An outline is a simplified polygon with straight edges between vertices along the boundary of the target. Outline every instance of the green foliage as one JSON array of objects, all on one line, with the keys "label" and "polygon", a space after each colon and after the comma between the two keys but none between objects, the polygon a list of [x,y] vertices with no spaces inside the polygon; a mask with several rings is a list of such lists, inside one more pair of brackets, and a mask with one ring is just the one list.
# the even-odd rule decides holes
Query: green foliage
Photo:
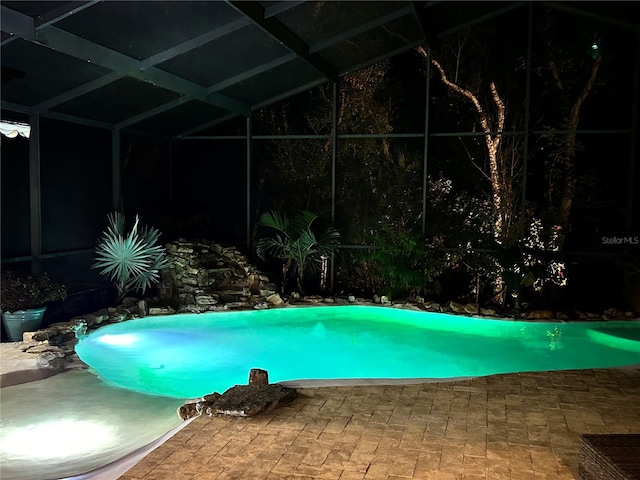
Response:
[{"label": "green foliage", "polygon": [[424,290],[426,284],[425,267],[425,255],[424,240],[421,234],[409,231],[398,231],[383,224],[381,231],[376,234],[374,243],[378,248],[371,251],[366,255],[363,264],[372,266],[378,274],[371,279],[373,290],[392,298],[419,293]]},{"label": "green foliage", "polygon": [[640,247],[634,244],[634,248],[629,248],[616,260],[616,266],[621,269],[627,283],[634,285],[640,285]]},{"label": "green foliage", "polygon": [[496,259],[502,271],[502,277],[506,290],[514,296],[518,296],[526,289],[535,289],[541,282],[545,280],[547,267],[545,263],[533,254],[537,253],[533,250],[516,247],[498,250],[495,254]]},{"label": "green foliage", "polygon": [[42,307],[48,302],[66,299],[67,291],[66,286],[56,281],[46,272],[41,274],[21,276],[11,271],[7,271],[2,274],[1,295],[1,307],[3,312],[12,312],[34,308]]},{"label": "green foliage", "polygon": [[341,293],[357,294],[366,297],[371,297],[377,290],[379,276],[375,265],[369,261],[368,254],[357,250],[343,250],[338,259],[338,264],[336,270],[336,285]]},{"label": "green foliage", "polygon": [[318,216],[314,213],[305,210],[299,211],[291,220],[285,214],[274,210],[262,214],[257,223],[258,227],[264,227],[270,231],[270,235],[259,239],[256,245],[256,253],[260,259],[274,258],[283,261],[283,292],[289,272],[295,277],[298,290],[303,293],[303,281],[306,276],[320,271],[323,257],[332,257],[338,251],[340,244],[340,234],[334,227],[318,225]]},{"label": "green foliage", "polygon": [[[256,177],[258,181],[257,201],[261,211],[276,210],[293,212],[299,210],[319,211],[331,201],[331,191],[327,187],[331,180],[331,142],[327,139],[303,139],[287,138],[260,141],[256,145]],[[325,135],[331,132],[332,104],[332,88],[330,84],[323,84],[286,100],[263,108],[254,113],[254,132],[276,135],[308,134]]]},{"label": "green foliage", "polygon": [[640,260],[636,256],[633,260],[629,262],[628,267],[627,274],[628,272],[629,281],[633,284],[640,284]]},{"label": "green foliage", "polygon": [[441,175],[437,177],[429,177],[427,196],[430,208],[426,232],[426,239],[428,262],[433,276],[439,277],[443,274],[460,278],[464,285],[464,291],[446,291],[450,297],[461,299],[467,295],[469,300],[476,301],[480,293],[490,285],[499,272],[499,266],[491,252],[497,247],[494,232],[494,220],[492,207],[489,199],[471,195],[466,191],[455,186],[453,181]]},{"label": "green foliage", "polygon": [[131,230],[126,234],[124,215],[118,212],[108,214],[109,227],[104,233],[96,249],[96,261],[93,267],[101,269],[100,274],[116,284],[120,300],[128,293],[135,290],[141,290],[143,294],[151,285],[159,282],[159,270],[167,267],[167,259],[164,247],[157,243],[161,234],[155,227],[140,226],[138,215]]},{"label": "green foliage", "polygon": [[422,155],[409,150],[405,142],[383,139],[348,139],[339,144],[340,149],[339,154],[341,177],[338,184],[337,210],[341,219],[341,230],[350,243],[360,244],[368,241],[371,236],[371,231],[377,231],[380,222],[399,230],[409,231],[422,214]]},{"label": "green foliage", "polygon": [[[422,163],[421,157],[408,153],[406,142],[387,138],[373,139],[356,139],[346,138],[337,143],[339,175],[336,179],[337,205],[340,233],[352,243],[361,243],[364,237],[382,216],[390,215],[395,218],[404,214],[415,220],[416,204],[420,210],[420,194]],[[319,211],[331,201],[331,163],[332,139],[320,140],[275,139],[261,142],[258,148],[260,160],[256,167],[259,180],[259,201],[263,202],[263,210],[304,210]],[[398,103],[398,88],[390,73],[391,62],[384,61],[341,77],[337,108],[338,133],[393,133]],[[322,85],[286,101],[257,111],[254,117],[254,131],[280,135],[293,134],[305,134],[326,135],[332,131],[332,85]],[[395,155],[395,150],[403,150],[402,154]]]}]

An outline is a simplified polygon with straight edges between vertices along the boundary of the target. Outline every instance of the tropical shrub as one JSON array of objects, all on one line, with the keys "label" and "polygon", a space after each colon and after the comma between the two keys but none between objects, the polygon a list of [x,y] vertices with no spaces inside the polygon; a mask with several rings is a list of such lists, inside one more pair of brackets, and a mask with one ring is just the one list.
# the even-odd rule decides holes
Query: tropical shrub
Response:
[{"label": "tropical shrub", "polygon": [[114,283],[118,290],[118,297],[120,301],[129,292],[139,290],[144,294],[147,288],[160,281],[159,270],[167,267],[168,263],[164,247],[157,243],[161,234],[155,227],[141,226],[137,215],[134,224],[128,234],[125,230],[125,216],[119,212],[108,213],[109,225],[98,244],[96,251],[96,261],[92,267],[101,269],[99,273]]},{"label": "tropical shrub", "polygon": [[376,234],[374,242],[375,248],[368,253],[366,259],[377,271],[376,285],[374,285],[374,291],[392,298],[403,296],[411,296],[424,291],[426,285],[425,266],[425,253],[424,238],[421,234],[410,231],[397,231],[390,227],[385,226]]},{"label": "tropical shrub", "polygon": [[11,271],[7,271],[2,274],[1,293],[1,308],[3,312],[14,312],[29,309],[42,307],[49,302],[66,299],[67,289],[65,285],[56,281],[46,272],[35,275],[20,275]]},{"label": "tropical shrub", "polygon": [[257,225],[268,231],[268,235],[259,239],[256,245],[256,254],[262,260],[274,258],[282,262],[283,283],[282,288],[284,294],[287,278],[291,275],[295,278],[297,290],[304,294],[303,283],[304,277],[321,271],[323,261],[333,257],[340,247],[340,234],[332,225],[321,225],[318,215],[306,210],[299,211],[291,220],[285,214],[274,210],[262,214],[258,220]]}]

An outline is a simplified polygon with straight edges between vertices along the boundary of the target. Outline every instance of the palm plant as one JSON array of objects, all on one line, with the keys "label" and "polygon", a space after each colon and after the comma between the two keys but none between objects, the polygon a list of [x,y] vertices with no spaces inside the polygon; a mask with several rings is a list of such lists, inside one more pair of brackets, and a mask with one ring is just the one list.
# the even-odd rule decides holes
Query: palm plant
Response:
[{"label": "palm plant", "polygon": [[158,240],[161,234],[159,230],[154,227],[140,226],[138,215],[130,232],[125,233],[125,216],[119,212],[108,213],[109,227],[104,233],[96,249],[96,261],[93,267],[102,269],[99,273],[115,283],[118,290],[118,297],[120,301],[128,293],[135,290],[141,290],[143,294],[151,285],[159,282],[159,270],[167,267],[168,263],[164,247],[158,244]]},{"label": "palm plant", "polygon": [[274,210],[261,215],[257,223],[259,226],[268,228],[273,231],[273,235],[262,238],[257,242],[256,253],[260,259],[266,260],[269,256],[283,261],[283,291],[284,291],[289,273],[295,277],[298,290],[303,293],[303,280],[306,275],[319,272],[321,269],[323,258],[331,258],[339,248],[340,242],[340,233],[332,226],[318,227],[316,221],[319,217],[314,213],[305,210],[297,213],[293,219],[289,219],[286,215]]}]

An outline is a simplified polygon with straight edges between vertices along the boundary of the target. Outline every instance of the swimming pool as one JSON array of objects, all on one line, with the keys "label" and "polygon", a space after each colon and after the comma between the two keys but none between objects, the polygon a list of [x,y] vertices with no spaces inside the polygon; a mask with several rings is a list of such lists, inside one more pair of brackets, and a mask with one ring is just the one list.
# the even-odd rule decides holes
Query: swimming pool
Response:
[{"label": "swimming pool", "polygon": [[367,379],[456,378],[515,372],[614,367],[640,364],[640,322],[632,321],[549,323],[494,320],[377,306],[319,306],[148,317],[103,327],[82,338],[76,346],[76,352],[103,380],[117,386],[150,394],[182,398],[195,398],[216,391],[221,393],[235,384],[246,384],[249,370],[255,368],[267,369],[271,383],[303,379]]}]

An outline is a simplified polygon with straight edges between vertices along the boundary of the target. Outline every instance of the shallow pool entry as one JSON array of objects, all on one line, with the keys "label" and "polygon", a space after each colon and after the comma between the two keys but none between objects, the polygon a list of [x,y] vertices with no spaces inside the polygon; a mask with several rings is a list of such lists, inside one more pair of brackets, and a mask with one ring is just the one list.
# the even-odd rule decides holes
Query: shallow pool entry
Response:
[{"label": "shallow pool entry", "polygon": [[[0,479],[5,480],[49,480],[81,475],[122,459],[181,425],[175,410],[184,402],[176,399],[144,395],[139,393],[110,387],[86,371],[70,371],[41,380],[2,388],[0,403],[2,414],[0,422]],[[117,478],[107,473],[100,478]]]},{"label": "shallow pool entry", "polygon": [[267,369],[272,383],[303,379],[371,379],[452,378],[516,372],[615,367],[640,364],[640,321],[552,323],[505,321],[374,306],[324,306],[148,317],[103,327],[82,339],[76,347],[77,354],[105,381],[117,386],[150,394],[183,398],[194,398],[216,391],[221,393],[236,384],[246,384],[249,370],[255,368]]}]

